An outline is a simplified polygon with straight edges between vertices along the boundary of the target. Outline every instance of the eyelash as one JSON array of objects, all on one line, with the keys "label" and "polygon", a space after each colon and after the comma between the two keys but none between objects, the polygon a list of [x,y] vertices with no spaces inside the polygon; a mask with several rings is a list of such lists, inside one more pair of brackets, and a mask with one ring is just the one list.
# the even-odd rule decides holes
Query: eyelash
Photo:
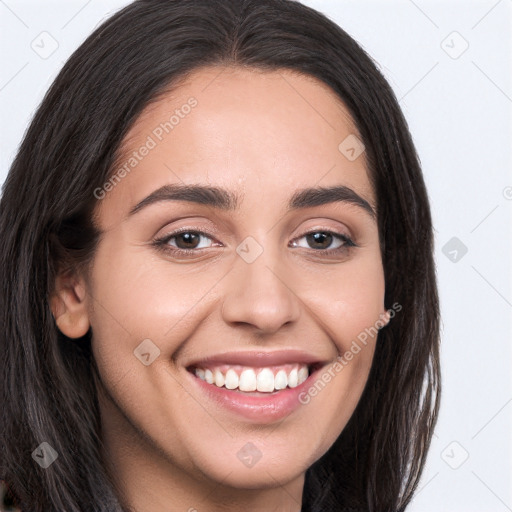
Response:
[{"label": "eyelash", "polygon": [[[172,247],[172,250],[168,244],[168,242],[183,233],[191,233],[203,236],[212,240],[212,237],[207,233],[200,230],[195,230],[188,228],[183,228],[163,237],[156,239],[152,242],[152,245],[159,249],[176,256],[190,256],[195,253],[199,252],[204,249],[184,249]],[[353,248],[358,246],[351,238],[344,234],[329,230],[317,229],[305,233],[293,240],[298,240],[312,234],[319,233],[331,235],[345,243],[339,247],[334,249],[328,249],[324,250],[320,249],[310,249],[312,252],[319,253],[324,257],[339,255],[346,253]]]}]

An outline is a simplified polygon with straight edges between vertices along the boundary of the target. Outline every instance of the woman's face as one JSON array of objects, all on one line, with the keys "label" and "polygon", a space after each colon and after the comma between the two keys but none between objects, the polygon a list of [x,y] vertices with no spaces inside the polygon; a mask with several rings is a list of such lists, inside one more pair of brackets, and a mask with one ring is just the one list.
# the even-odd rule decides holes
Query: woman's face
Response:
[{"label": "woman's face", "polygon": [[231,68],[205,68],[193,73],[186,82],[146,108],[123,142],[123,154],[109,183],[100,192],[95,222],[103,233],[85,285],[86,316],[93,332],[93,349],[101,377],[100,402],[105,440],[124,462],[123,478],[127,478],[133,467],[152,467],[171,478],[221,483],[230,488],[259,489],[302,479],[305,470],[329,449],[352,415],[368,377],[377,337],[361,334],[375,326],[384,310],[384,281],[375,211],[376,200],[354,123],[333,92],[319,81],[287,71],[269,72]]}]

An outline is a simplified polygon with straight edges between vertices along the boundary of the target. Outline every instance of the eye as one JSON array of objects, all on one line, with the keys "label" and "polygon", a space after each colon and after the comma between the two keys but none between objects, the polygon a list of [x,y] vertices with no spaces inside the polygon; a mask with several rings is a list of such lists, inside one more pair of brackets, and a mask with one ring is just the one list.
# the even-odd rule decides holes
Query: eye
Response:
[{"label": "eye", "polygon": [[213,246],[210,244],[202,245],[200,244],[208,240],[212,241],[212,238],[205,233],[201,231],[186,229],[175,232],[157,240],[153,243],[160,247],[164,247],[172,252],[181,253],[188,253]]},{"label": "eye", "polygon": [[319,230],[315,231],[312,231],[294,240],[300,240],[305,239],[306,245],[302,245],[293,240],[292,245],[294,247],[302,247],[321,252],[324,254],[332,254],[346,251],[351,247],[356,247],[356,244],[345,234],[324,230]]}]

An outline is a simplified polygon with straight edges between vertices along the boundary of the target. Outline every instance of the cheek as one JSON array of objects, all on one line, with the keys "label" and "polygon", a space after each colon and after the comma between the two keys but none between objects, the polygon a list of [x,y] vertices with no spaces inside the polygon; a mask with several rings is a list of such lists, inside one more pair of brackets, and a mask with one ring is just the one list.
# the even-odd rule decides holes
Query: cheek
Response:
[{"label": "cheek", "polygon": [[89,313],[93,335],[93,351],[100,370],[106,382],[116,383],[130,373],[134,376],[144,368],[137,356],[142,349],[144,353],[151,352],[151,358],[158,356],[157,362],[164,359],[168,361],[179,348],[195,331],[210,310],[215,297],[215,285],[226,271],[214,265],[199,271],[196,265],[171,263],[157,256],[149,255],[146,247],[133,247],[129,250],[121,251],[113,258],[114,248],[123,242],[112,239],[101,244],[97,251],[91,279]]},{"label": "cheek", "polygon": [[[338,265],[327,265],[323,273],[314,275],[306,273],[301,277],[297,276],[297,283],[301,283],[301,295],[306,298],[308,308],[335,344],[340,354],[350,349],[351,345],[354,340],[367,338],[368,344],[371,348],[375,340],[375,326],[384,310],[385,283],[383,270],[379,251],[373,251]],[[367,350],[363,358],[371,359],[373,350]],[[370,330],[373,336],[369,335]]]},{"label": "cheek", "polygon": [[337,359],[321,371],[314,382],[302,395],[300,399],[307,409],[314,412],[309,415],[311,429],[321,431],[327,427],[328,431],[322,441],[322,445],[325,449],[335,440],[350,418],[364,389],[372,363],[381,323],[380,316],[384,309],[385,280],[379,252],[375,252],[362,258],[348,261],[323,277],[309,280],[303,278],[303,285],[306,289],[316,283],[316,293],[302,293],[307,299],[307,309],[311,312],[317,323],[329,336],[337,351]]}]

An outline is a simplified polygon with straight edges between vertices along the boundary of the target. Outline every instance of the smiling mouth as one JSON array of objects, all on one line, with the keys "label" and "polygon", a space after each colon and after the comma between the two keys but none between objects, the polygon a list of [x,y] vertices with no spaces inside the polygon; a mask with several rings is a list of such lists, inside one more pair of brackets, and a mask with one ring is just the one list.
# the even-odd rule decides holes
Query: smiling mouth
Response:
[{"label": "smiling mouth", "polygon": [[292,363],[275,366],[255,367],[236,365],[192,366],[186,369],[197,378],[212,386],[245,394],[258,395],[263,394],[274,394],[282,390],[295,388],[307,380],[310,375],[320,367],[321,363],[312,364],[296,363]]}]

